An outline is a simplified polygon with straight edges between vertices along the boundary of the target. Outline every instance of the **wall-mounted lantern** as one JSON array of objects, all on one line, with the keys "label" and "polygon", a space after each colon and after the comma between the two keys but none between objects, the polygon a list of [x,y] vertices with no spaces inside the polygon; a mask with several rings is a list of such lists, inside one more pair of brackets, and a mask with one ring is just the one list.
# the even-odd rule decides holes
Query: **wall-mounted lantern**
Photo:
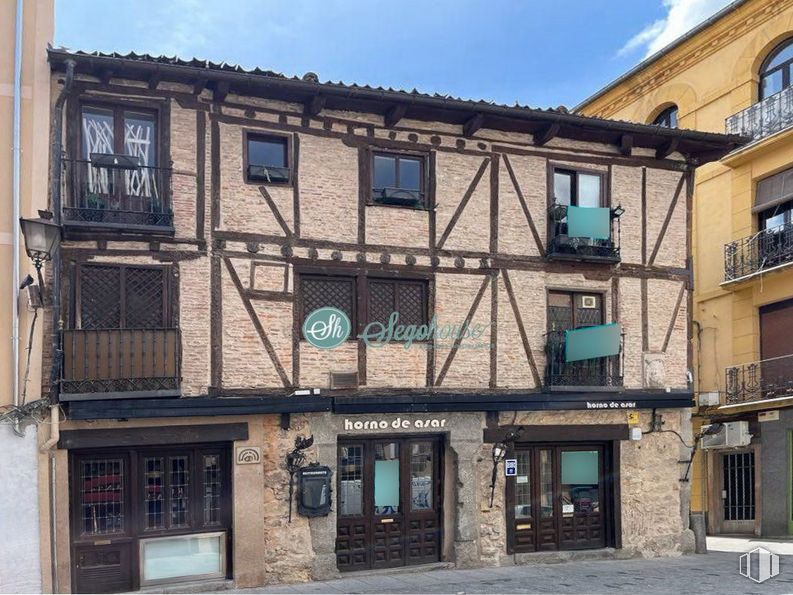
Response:
[{"label": "wall-mounted lantern", "polygon": [[506,444],[500,442],[494,444],[492,448],[492,454],[493,466],[491,478],[491,484],[490,507],[492,508],[493,504],[495,487],[497,478],[498,466],[499,464],[506,456],[508,448]]},{"label": "wall-mounted lantern", "polygon": [[43,262],[51,260],[57,250],[61,240],[61,227],[52,221],[52,214],[40,211],[41,218],[31,219],[20,218],[20,224],[26,247],[26,252],[36,268],[40,290],[43,296],[44,285],[41,270]]}]

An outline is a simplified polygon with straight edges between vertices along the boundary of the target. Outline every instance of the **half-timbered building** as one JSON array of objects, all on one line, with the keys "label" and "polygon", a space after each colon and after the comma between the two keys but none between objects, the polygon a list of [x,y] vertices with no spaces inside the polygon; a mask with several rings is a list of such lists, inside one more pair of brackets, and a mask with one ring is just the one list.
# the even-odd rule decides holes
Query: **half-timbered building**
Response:
[{"label": "half-timbered building", "polygon": [[[53,459],[41,506],[53,526],[53,589],[64,592],[125,591],[181,580],[234,580],[238,587],[330,577],[345,571],[445,562],[461,567],[523,563],[539,552],[591,549],[634,556],[688,551],[686,465],[690,435],[690,220],[693,167],[728,153],[741,138],[590,118],[566,113],[320,81],[312,72],[300,78],[220,64],[137,55],[93,54],[51,49],[53,104],[64,116],[53,120],[53,141],[62,143],[62,165],[53,176],[50,207],[65,236],[51,271],[54,350],[45,354],[60,402],[53,419]],[[314,491],[306,471],[332,478]]]}]

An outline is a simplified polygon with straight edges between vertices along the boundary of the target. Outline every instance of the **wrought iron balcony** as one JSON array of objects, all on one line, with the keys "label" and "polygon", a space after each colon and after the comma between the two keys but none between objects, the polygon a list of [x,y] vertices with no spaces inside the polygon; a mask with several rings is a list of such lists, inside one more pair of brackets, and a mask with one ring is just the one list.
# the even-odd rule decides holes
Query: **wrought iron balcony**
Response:
[{"label": "wrought iron balcony", "polygon": [[772,95],[753,105],[733,115],[726,119],[726,133],[737,134],[749,137],[753,140],[758,140],[780,131],[793,124],[793,87],[788,87]]},{"label": "wrought iron balcony", "polygon": [[623,350],[617,355],[594,358],[570,362],[566,362],[565,351],[565,331],[553,331],[546,334],[546,356],[545,383],[546,387],[621,387],[623,381],[621,367]]},{"label": "wrought iron balcony", "polygon": [[733,404],[786,397],[793,397],[793,354],[726,368],[726,404]]},{"label": "wrought iron balcony", "polygon": [[174,328],[152,329],[71,329],[62,331],[63,357],[63,371],[61,385],[61,396],[62,400],[172,396],[178,396],[181,376],[181,341],[179,329]]},{"label": "wrought iron balcony", "polygon": [[725,265],[725,281],[731,281],[779,266],[784,264],[793,262],[793,224],[785,224],[778,227],[761,231],[752,236],[735,241],[725,245],[724,259]]},{"label": "wrought iron balcony", "polygon": [[86,160],[66,160],[64,172],[67,190],[63,206],[63,218],[66,225],[70,224],[134,229],[139,228],[170,228],[173,224],[173,217],[169,202],[171,177],[171,168],[137,167],[129,169],[100,166]]},{"label": "wrought iron balcony", "polygon": [[[612,210],[610,237],[606,239],[599,239],[584,237],[572,237],[568,235],[567,212],[567,205],[555,203],[549,208],[549,216],[551,223],[551,231],[547,248],[547,256],[550,258],[612,262],[620,262],[620,232],[619,215],[623,212],[621,208]],[[616,220],[616,234],[614,228]]]}]

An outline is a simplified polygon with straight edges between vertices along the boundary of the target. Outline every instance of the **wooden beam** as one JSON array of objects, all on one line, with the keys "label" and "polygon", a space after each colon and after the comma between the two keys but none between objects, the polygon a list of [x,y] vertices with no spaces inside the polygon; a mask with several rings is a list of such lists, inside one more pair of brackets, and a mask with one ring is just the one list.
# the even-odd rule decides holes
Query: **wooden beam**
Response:
[{"label": "wooden beam", "polygon": [[109,84],[113,74],[113,71],[110,69],[104,69],[99,73],[98,77],[101,84],[105,85]]},{"label": "wooden beam", "polygon": [[156,90],[162,78],[160,71],[154,71],[148,80],[148,88],[151,90]]},{"label": "wooden beam", "polygon": [[384,126],[387,128],[392,128],[405,116],[407,109],[407,105],[403,104],[396,104],[388,109],[384,117]]},{"label": "wooden beam", "polygon": [[463,128],[463,135],[469,138],[473,136],[478,130],[482,128],[484,120],[484,115],[481,113],[476,113],[464,123]]},{"label": "wooden beam", "polygon": [[633,135],[627,134],[621,136],[619,141],[620,153],[625,156],[631,156],[632,152],[634,139]]},{"label": "wooden beam", "polygon": [[226,81],[219,81],[215,86],[213,93],[213,102],[220,102],[224,101],[228,94],[230,89],[230,84]]},{"label": "wooden beam", "polygon": [[304,115],[311,117],[317,116],[324,108],[326,103],[326,96],[319,94],[315,95],[309,100],[304,104]]},{"label": "wooden beam", "polygon": [[558,135],[560,128],[560,123],[550,123],[533,135],[533,141],[536,146],[542,146],[544,145]]},{"label": "wooden beam", "polygon": [[208,82],[208,78],[199,78],[194,82],[193,91],[193,95],[200,95],[206,87]]},{"label": "wooden beam", "polygon": [[656,149],[656,159],[664,159],[672,153],[676,151],[679,144],[679,138],[676,137],[672,138]]}]

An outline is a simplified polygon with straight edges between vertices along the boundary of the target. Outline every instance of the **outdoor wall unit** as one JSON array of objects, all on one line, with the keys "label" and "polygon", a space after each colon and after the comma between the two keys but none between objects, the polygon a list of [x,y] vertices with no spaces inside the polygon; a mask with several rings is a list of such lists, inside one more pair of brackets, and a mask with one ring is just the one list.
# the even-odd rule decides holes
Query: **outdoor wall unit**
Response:
[{"label": "outdoor wall unit", "polygon": [[721,424],[721,428],[711,434],[707,433],[711,425],[707,425],[702,427],[703,436],[701,440],[701,448],[706,449],[712,449],[742,447],[750,444],[752,436],[749,432],[748,421],[737,421]]}]

